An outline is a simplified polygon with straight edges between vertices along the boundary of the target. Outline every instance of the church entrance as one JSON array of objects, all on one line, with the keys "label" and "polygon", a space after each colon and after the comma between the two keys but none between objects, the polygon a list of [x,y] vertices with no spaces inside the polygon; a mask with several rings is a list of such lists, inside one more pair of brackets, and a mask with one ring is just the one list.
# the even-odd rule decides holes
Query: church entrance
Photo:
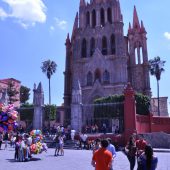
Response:
[{"label": "church entrance", "polygon": [[101,104],[88,104],[82,105],[82,109],[83,127],[82,129],[87,133],[111,133],[116,134],[123,133],[124,131],[124,104],[122,103],[103,103]]}]

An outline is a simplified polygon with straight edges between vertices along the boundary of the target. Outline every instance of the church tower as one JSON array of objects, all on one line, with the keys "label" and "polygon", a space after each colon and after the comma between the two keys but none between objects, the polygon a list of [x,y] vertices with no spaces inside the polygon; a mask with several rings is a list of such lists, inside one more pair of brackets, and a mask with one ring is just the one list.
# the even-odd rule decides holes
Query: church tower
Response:
[{"label": "church tower", "polygon": [[[91,0],[89,3],[84,0],[80,0],[79,11],[76,15],[73,28],[71,40],[67,37],[66,44],[66,60],[65,81],[64,104],[66,110],[65,115],[70,118],[70,109],[72,101],[72,97],[73,85],[78,81],[80,82],[82,93],[82,104],[92,104],[95,98],[97,98],[115,94],[122,94],[124,87],[127,83],[128,79],[127,66],[127,59],[126,46],[123,29],[123,19],[121,11],[120,6],[119,0]],[[85,116],[84,120],[92,118],[93,116],[90,110],[85,110],[88,108],[85,108],[84,111]]]},{"label": "church tower", "polygon": [[71,121],[75,116],[75,104],[73,98],[74,86],[78,80],[81,90],[81,97],[82,103],[77,104],[77,107],[83,106],[82,120],[82,125],[94,118],[93,109],[86,107],[92,104],[96,98],[104,97],[115,94],[123,94],[124,88],[127,83],[130,82],[136,91],[151,96],[149,74],[149,65],[148,60],[146,31],[142,21],[140,25],[136,9],[134,7],[133,24],[129,24],[128,36],[124,36],[123,26],[124,26],[119,0],[90,0],[90,2],[86,2],[85,0],[80,0],[79,11],[75,17],[71,39],[67,35],[66,44],[66,62],[64,76],[65,74],[65,87],[64,96],[65,118]]},{"label": "church tower", "polygon": [[130,22],[129,25],[128,33],[129,49],[129,61],[128,74],[129,80],[136,91],[142,93],[146,95],[151,96],[150,84],[149,71],[148,53],[147,50],[147,39],[146,35],[147,33],[143,24],[143,22],[142,20],[140,25],[138,17],[136,7],[134,7],[133,20],[133,24],[132,27]]}]

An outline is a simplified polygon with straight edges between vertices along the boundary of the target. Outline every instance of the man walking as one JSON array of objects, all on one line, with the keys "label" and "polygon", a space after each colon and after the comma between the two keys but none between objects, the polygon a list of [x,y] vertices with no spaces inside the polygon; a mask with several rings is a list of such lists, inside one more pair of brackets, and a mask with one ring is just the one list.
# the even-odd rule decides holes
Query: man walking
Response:
[{"label": "man walking", "polygon": [[[111,152],[112,156],[112,163],[113,161],[116,156],[116,152],[115,147],[111,142],[112,142],[111,138],[107,138],[108,144],[107,150]],[[113,168],[111,165],[110,170],[113,170]]]},{"label": "man walking", "polygon": [[95,168],[95,170],[110,170],[110,169],[112,165],[112,155],[107,149],[108,145],[108,141],[106,140],[102,140],[101,143],[101,147],[103,148],[101,148],[94,153],[93,155],[92,162],[92,166],[96,167]]}]

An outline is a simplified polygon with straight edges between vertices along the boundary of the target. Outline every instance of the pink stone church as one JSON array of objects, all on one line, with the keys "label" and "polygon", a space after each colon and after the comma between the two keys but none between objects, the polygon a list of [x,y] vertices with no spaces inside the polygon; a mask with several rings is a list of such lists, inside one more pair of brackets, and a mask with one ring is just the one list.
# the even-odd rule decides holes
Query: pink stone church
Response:
[{"label": "pink stone church", "polygon": [[[89,3],[84,0],[80,0],[79,11],[76,15],[71,38],[68,33],[65,45],[66,45],[66,59],[64,77],[65,75],[64,102],[64,109],[65,113],[64,118],[71,121],[74,127],[79,126],[75,124],[83,124],[83,116],[93,118],[93,114],[88,110],[84,109],[83,115],[79,114],[81,109],[80,105],[85,105],[92,104],[95,99],[115,94],[123,94],[125,87],[129,81],[135,91],[149,96],[151,97],[150,79],[149,72],[148,51],[147,46],[147,32],[143,21],[138,18],[136,7],[134,7],[132,22],[129,22],[129,27],[128,31],[124,31],[124,23],[119,0],[91,0]],[[160,112],[164,115],[168,117],[167,104],[167,97],[162,99],[160,105],[164,106]],[[156,109],[157,107],[157,100],[153,99],[151,103],[154,105],[154,114],[157,115]]]}]

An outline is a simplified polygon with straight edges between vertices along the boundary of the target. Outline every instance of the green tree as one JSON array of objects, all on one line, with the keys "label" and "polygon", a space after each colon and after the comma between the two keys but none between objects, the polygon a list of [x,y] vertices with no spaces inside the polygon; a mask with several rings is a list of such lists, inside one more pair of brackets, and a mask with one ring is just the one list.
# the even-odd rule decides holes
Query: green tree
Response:
[{"label": "green tree", "polygon": [[44,112],[45,120],[50,120],[48,121],[52,120],[55,120],[56,118],[56,113],[57,109],[56,105],[45,105],[44,108]]},{"label": "green tree", "polygon": [[150,71],[151,75],[155,76],[157,81],[157,90],[158,106],[158,114],[160,117],[160,106],[159,102],[160,104],[159,99],[159,80],[160,82],[162,72],[166,71],[163,69],[165,68],[163,68],[166,61],[162,61],[158,55],[157,57],[156,57],[153,59],[149,60],[150,67]]},{"label": "green tree", "polygon": [[8,83],[7,92],[9,99],[9,104],[13,104],[15,102],[19,100],[20,99],[16,96],[20,93],[19,92],[16,87],[14,82],[12,81],[11,81]]},{"label": "green tree", "polygon": [[25,86],[21,86],[20,91],[20,101],[22,104],[26,104],[26,100],[27,102],[29,100],[30,92],[30,88],[28,88]]},{"label": "green tree", "polygon": [[49,81],[49,105],[51,105],[51,87],[50,83],[51,77],[55,72],[57,67],[57,65],[54,61],[48,60],[43,62],[42,61],[42,65],[41,68],[43,73],[45,73]]}]

